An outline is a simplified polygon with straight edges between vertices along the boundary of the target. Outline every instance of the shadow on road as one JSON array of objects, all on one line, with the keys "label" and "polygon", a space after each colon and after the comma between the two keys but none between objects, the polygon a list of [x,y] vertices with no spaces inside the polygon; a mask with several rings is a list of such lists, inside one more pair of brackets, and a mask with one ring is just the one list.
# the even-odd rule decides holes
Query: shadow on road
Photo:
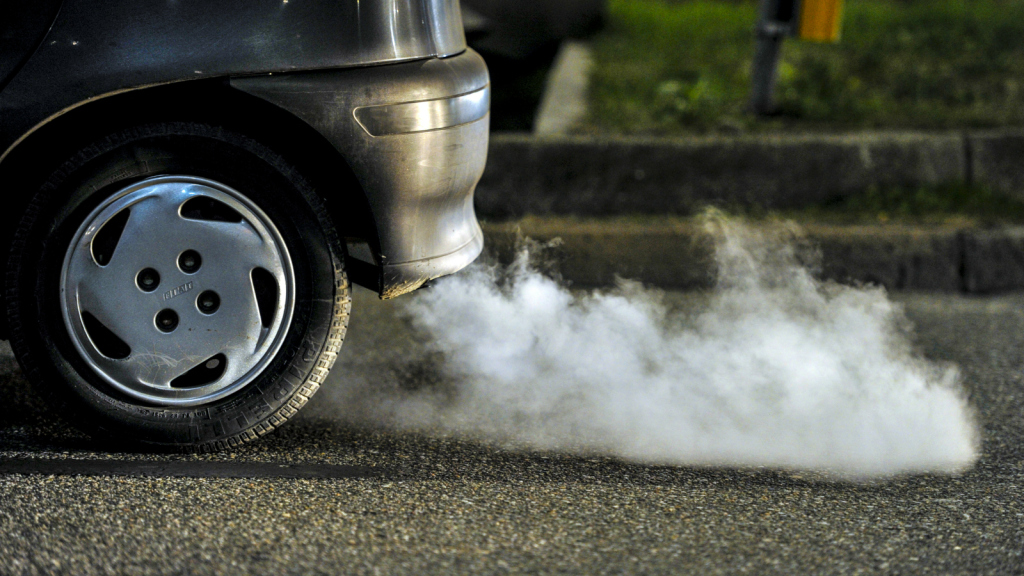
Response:
[{"label": "shadow on road", "polygon": [[[389,471],[384,477],[399,481],[475,481],[507,484],[563,483],[634,486],[690,486],[729,485],[764,486],[770,489],[814,485],[824,490],[851,485],[835,482],[823,475],[772,470],[644,465],[606,457],[536,451],[525,446],[478,441],[440,432],[415,433],[351,423],[353,419],[340,417],[336,394],[360,377],[376,380],[359,385],[381,384],[381,378],[402,389],[421,386],[445,387],[438,379],[434,358],[410,363],[417,346],[395,322],[391,308],[366,299],[362,300],[362,315],[353,318],[354,334],[346,344],[347,352],[324,388],[294,420],[257,442],[226,453],[188,456],[121,451],[102,446],[64,423],[29,386],[9,352],[0,354],[0,457],[124,459],[143,461],[217,462],[233,461],[291,465],[302,464],[363,467]],[[955,300],[956,307],[945,300],[909,299],[925,353],[938,358],[954,359],[964,367],[964,379],[975,398],[985,430],[985,454],[975,469],[960,477],[918,476],[855,486],[857,490],[873,491],[928,486],[941,491],[956,490],[957,483],[1017,477],[1021,470],[1022,443],[1017,442],[1021,423],[1019,365],[1022,359],[1019,300]],[[965,343],[961,334],[975,335]]]},{"label": "shadow on road", "polygon": [[[782,489],[814,485],[827,491],[832,483],[826,476],[759,469],[732,469],[644,465],[598,456],[590,457],[532,451],[527,448],[446,437],[359,428],[319,416],[300,417],[258,442],[226,453],[207,455],[178,455],[111,450],[73,429],[59,418],[25,380],[12,358],[0,358],[0,396],[6,400],[0,406],[0,473],[144,477],[305,478],[361,478],[392,481],[464,481],[518,484],[555,483],[637,486],[708,486],[734,484]],[[863,490],[885,490],[885,485],[862,485]],[[836,489],[849,489],[849,485],[836,484]]]},{"label": "shadow on road", "polygon": [[[783,487],[802,485],[823,479],[773,471],[707,469],[633,464],[603,457],[585,457],[530,451],[524,447],[502,446],[450,438],[356,428],[323,417],[300,417],[258,442],[228,453],[190,456],[118,451],[112,451],[66,424],[30,386],[11,357],[1,357],[0,366],[0,430],[0,473],[68,474],[75,475],[227,477],[316,477],[318,464],[322,477],[381,477],[395,481],[460,480],[519,483],[556,482],[644,485],[673,485],[695,483],[742,482]],[[53,464],[53,459],[89,459],[92,464],[70,465]],[[247,466],[223,467],[224,461],[252,463]],[[337,475],[347,467],[363,473]],[[382,474],[364,473],[378,469]],[[283,471],[274,467],[291,467]]]}]

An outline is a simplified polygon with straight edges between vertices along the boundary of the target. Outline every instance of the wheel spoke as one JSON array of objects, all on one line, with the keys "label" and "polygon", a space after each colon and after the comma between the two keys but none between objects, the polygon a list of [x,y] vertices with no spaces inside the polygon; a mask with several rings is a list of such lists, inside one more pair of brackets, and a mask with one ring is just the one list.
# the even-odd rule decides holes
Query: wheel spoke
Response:
[{"label": "wheel spoke", "polygon": [[96,293],[104,287],[94,287],[90,282],[83,280],[77,287],[77,293],[80,311],[89,313],[116,336],[127,343],[140,341],[143,333],[147,332],[140,323],[131,321],[133,315],[124,313],[131,308],[130,304],[131,300],[127,298],[120,300],[120,304],[111,298],[107,297],[101,297]]}]

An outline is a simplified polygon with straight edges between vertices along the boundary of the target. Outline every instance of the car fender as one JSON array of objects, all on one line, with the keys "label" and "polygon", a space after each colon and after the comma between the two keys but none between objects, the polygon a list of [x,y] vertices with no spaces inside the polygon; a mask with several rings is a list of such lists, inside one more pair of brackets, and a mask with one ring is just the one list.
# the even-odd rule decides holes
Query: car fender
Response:
[{"label": "car fender", "polygon": [[0,92],[0,155],[7,155],[17,142],[52,118],[90,100],[138,88],[193,79],[273,72],[364,66],[452,55],[466,50],[457,0],[379,0],[372,2],[341,2],[334,0],[228,0],[213,2],[194,0],[65,0],[54,22],[33,54]]},{"label": "car fender", "polygon": [[489,128],[490,83],[485,62],[471,49],[460,56],[367,68],[266,75],[231,79],[231,86],[282,107],[323,134],[347,161],[363,189],[374,217],[379,241],[379,253],[375,255],[381,296],[386,298],[412,291],[430,279],[453,273],[472,262],[482,250],[483,239],[473,206],[473,193],[486,163]]}]

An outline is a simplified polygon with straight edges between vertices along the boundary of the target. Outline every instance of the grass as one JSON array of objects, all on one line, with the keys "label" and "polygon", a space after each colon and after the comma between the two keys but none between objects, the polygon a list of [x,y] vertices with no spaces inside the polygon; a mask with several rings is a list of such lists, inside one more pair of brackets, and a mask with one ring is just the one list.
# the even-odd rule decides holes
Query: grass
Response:
[{"label": "grass", "polygon": [[[908,189],[896,187],[884,188],[870,188],[865,192],[822,204],[781,214],[799,220],[810,220],[839,223],[874,223],[969,224],[985,226],[1003,224],[1024,224],[1024,201],[1001,194],[986,186],[952,183]],[[753,215],[760,215],[755,211],[747,210]]]},{"label": "grass", "polygon": [[591,86],[591,116],[584,130],[594,132],[668,134],[779,130],[892,128],[939,129],[1024,125],[1024,0],[846,0],[842,40],[836,44],[819,44],[787,39],[783,48],[776,97],[780,114],[768,119],[754,118],[746,112],[757,5],[749,1],[677,0],[610,0],[608,26],[594,41],[595,65]]}]

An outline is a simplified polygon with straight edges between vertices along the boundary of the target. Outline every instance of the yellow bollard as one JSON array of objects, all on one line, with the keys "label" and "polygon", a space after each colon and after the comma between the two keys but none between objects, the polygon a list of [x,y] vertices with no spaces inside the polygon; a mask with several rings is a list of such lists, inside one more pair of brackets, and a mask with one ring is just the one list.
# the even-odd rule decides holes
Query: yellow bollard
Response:
[{"label": "yellow bollard", "polygon": [[801,0],[799,25],[797,35],[799,39],[821,42],[837,42],[840,35],[840,23],[843,0]]}]

